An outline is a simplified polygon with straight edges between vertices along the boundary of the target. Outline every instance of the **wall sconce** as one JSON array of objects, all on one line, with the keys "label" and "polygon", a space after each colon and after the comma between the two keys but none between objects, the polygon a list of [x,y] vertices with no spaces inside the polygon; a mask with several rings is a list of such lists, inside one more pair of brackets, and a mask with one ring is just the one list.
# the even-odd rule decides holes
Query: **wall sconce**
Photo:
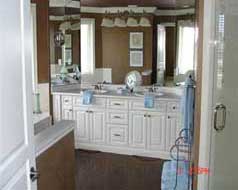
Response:
[{"label": "wall sconce", "polygon": [[57,31],[59,32],[56,32],[54,36],[54,40],[56,47],[62,47],[60,46],[64,45],[65,41],[65,39],[64,35],[62,31]]}]

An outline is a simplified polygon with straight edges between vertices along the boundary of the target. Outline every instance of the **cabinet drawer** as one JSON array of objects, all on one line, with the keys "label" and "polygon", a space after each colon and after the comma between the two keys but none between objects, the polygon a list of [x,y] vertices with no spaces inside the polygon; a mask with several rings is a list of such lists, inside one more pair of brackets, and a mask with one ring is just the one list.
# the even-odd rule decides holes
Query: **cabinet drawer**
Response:
[{"label": "cabinet drawer", "polygon": [[109,110],[107,113],[107,122],[111,124],[122,124],[127,125],[128,123],[128,111],[123,111]]},{"label": "cabinet drawer", "polygon": [[109,109],[128,109],[128,100],[118,99],[108,99],[107,105]]},{"label": "cabinet drawer", "polygon": [[126,127],[122,125],[108,125],[108,141],[109,145],[123,146],[128,145],[128,127]]},{"label": "cabinet drawer", "polygon": [[168,111],[169,113],[173,113],[180,112],[180,104],[177,102],[169,102],[168,105]]},{"label": "cabinet drawer", "polygon": [[143,100],[130,101],[130,109],[133,110],[137,110],[135,111],[139,110],[154,111],[162,112],[166,112],[166,102],[159,101],[155,101],[154,108],[150,108],[150,109],[144,107],[144,100],[142,99]]},{"label": "cabinet drawer", "polygon": [[71,107],[72,105],[72,96],[62,96],[62,106],[65,107]]},{"label": "cabinet drawer", "polygon": [[74,97],[73,100],[73,105],[76,107],[92,107],[92,106],[96,108],[106,108],[106,99],[102,98],[97,98],[93,97],[92,104],[90,105],[84,105],[83,103],[83,99],[80,95],[79,97]]}]

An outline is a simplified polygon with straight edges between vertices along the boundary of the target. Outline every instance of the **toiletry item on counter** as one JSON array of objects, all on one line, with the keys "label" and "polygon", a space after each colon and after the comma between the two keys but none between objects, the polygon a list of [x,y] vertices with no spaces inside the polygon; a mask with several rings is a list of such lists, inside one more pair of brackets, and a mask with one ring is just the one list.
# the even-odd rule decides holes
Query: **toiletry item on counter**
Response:
[{"label": "toiletry item on counter", "polygon": [[41,112],[40,103],[40,93],[33,93],[34,97],[34,108],[33,113],[35,114],[39,114],[43,112]]},{"label": "toiletry item on counter", "polygon": [[84,105],[88,105],[92,104],[93,94],[93,92],[88,90],[86,91],[84,91],[83,94],[83,103]]},{"label": "toiletry item on counter", "polygon": [[147,108],[154,108],[155,96],[151,94],[147,93],[149,94],[145,94],[144,97],[144,107]]}]

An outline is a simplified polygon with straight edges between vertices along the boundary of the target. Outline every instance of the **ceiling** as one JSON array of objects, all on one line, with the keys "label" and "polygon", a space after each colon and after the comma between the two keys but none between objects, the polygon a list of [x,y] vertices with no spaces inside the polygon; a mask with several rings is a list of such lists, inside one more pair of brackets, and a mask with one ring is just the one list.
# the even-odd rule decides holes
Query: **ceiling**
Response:
[{"label": "ceiling", "polygon": [[81,0],[81,6],[100,7],[122,7],[130,5],[145,6],[155,6],[159,8],[166,9],[166,8],[170,9],[177,8],[184,8],[188,6],[190,7],[194,7],[195,3],[195,0]]}]

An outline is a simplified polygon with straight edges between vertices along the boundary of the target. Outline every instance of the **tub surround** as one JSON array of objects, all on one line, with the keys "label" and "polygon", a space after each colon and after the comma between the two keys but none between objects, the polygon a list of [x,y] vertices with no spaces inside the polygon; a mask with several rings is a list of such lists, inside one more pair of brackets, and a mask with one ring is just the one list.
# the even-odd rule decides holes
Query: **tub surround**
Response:
[{"label": "tub surround", "polygon": [[59,121],[61,122],[57,122],[55,125],[48,128],[42,131],[35,136],[35,151],[36,157],[37,157],[46,151],[52,146],[60,140],[65,136],[74,130],[74,125],[76,124],[72,121]]},{"label": "tub surround", "polygon": [[51,118],[49,113],[47,112],[42,112],[44,113],[37,114],[33,114],[33,118],[34,130],[34,134],[36,135],[46,129],[51,126]]}]

